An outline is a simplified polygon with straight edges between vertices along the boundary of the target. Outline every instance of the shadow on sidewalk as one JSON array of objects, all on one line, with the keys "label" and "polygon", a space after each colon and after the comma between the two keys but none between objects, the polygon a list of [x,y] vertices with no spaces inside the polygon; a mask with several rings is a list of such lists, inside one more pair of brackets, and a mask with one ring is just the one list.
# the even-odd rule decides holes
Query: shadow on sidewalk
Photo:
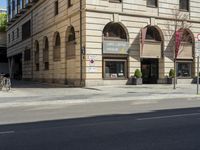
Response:
[{"label": "shadow on sidewalk", "polygon": [[10,81],[12,82],[12,88],[69,88],[70,86],[66,85],[62,84],[64,85],[60,84],[47,83],[35,82],[31,81],[15,80]]}]

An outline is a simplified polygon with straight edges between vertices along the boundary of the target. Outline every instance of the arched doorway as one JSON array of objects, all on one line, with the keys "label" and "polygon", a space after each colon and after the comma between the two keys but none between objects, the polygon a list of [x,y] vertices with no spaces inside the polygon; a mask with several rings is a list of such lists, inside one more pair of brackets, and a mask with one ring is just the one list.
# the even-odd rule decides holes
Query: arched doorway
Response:
[{"label": "arched doorway", "polygon": [[145,84],[154,84],[158,83],[158,79],[164,76],[164,70],[163,72],[164,66],[162,66],[163,62],[162,54],[163,48],[163,38],[161,30],[158,27],[154,26],[148,26],[142,29],[141,38],[141,48],[140,53],[141,63],[141,67],[143,82]]},{"label": "arched doorway", "polygon": [[48,38],[46,37],[44,37],[43,41],[44,43],[43,56],[44,70],[49,70],[49,45]]},{"label": "arched doorway", "polygon": [[128,75],[128,50],[129,46],[128,39],[128,33],[123,25],[120,23],[111,22],[106,25],[103,31],[103,69],[103,78],[106,79],[127,79]]},{"label": "arched doorway", "polygon": [[37,39],[35,42],[35,71],[39,71],[40,70],[39,65],[39,43]]},{"label": "arched doorway", "polygon": [[76,61],[75,63],[76,55],[76,37],[75,30],[73,26],[69,26],[67,29],[66,34],[66,41],[65,39],[66,47],[66,56],[65,73],[65,84],[73,85],[74,83],[74,78],[76,78],[75,76],[76,72],[75,67],[76,69]]},{"label": "arched doorway", "polygon": [[55,32],[54,35],[53,51],[53,60],[56,61],[60,61],[61,57],[61,40],[59,32]]},{"label": "arched doorway", "polygon": [[182,79],[188,79],[193,77],[195,73],[194,60],[194,37],[192,32],[188,29],[180,29],[176,32],[179,32],[180,36],[180,44],[179,49],[177,53],[176,62],[176,70],[177,78]]}]

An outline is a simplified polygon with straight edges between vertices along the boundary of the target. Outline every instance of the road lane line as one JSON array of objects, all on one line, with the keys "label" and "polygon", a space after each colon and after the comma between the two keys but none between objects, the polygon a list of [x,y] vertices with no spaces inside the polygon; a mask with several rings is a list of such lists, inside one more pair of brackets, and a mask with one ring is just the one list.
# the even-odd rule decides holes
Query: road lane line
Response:
[{"label": "road lane line", "polygon": [[0,131],[0,135],[9,134],[14,134],[16,132],[14,131],[2,131],[1,133]]},{"label": "road lane line", "polygon": [[200,115],[200,113],[191,113],[189,114],[185,114],[171,115],[163,116],[153,117],[143,118],[139,118],[136,120],[140,121],[145,120],[149,120],[162,119],[171,118],[182,117],[191,116]]}]

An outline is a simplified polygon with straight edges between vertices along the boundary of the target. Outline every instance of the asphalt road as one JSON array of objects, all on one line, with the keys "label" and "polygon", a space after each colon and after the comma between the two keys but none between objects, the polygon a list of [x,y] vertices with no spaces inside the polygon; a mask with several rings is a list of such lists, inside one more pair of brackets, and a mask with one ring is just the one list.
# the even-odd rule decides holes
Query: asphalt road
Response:
[{"label": "asphalt road", "polygon": [[83,118],[58,120],[29,123],[23,123],[7,125],[0,125],[0,150],[200,150],[200,107],[197,108],[162,110],[145,113],[113,115],[106,115]]}]

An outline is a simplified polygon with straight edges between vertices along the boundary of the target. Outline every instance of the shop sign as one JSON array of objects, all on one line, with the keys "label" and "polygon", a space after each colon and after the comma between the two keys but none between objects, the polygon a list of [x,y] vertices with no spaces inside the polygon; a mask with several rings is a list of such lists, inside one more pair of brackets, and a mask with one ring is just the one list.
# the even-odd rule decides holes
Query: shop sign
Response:
[{"label": "shop sign", "polygon": [[88,56],[89,61],[89,65],[92,66],[95,64],[95,57],[93,56]]},{"label": "shop sign", "polygon": [[97,72],[97,68],[95,67],[93,67],[89,66],[88,68],[88,72],[91,73]]},{"label": "shop sign", "polygon": [[128,54],[129,44],[128,42],[124,41],[104,41],[103,44],[103,53],[106,54]]}]

